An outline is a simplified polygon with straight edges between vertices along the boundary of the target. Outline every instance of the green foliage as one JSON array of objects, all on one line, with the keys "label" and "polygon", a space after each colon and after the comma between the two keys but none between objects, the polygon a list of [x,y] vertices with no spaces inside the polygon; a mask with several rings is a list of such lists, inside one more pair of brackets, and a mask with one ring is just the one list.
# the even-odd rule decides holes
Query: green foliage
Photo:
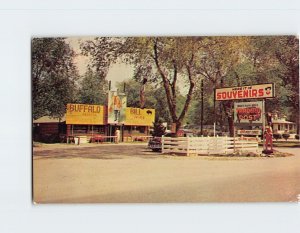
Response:
[{"label": "green foliage", "polygon": [[74,54],[70,47],[63,38],[34,38],[32,41],[32,92],[33,118],[36,119],[45,115],[60,118],[65,114],[65,108],[66,104],[74,100],[76,89],[76,81],[78,77],[76,67],[73,62]]},{"label": "green foliage", "polygon": [[163,125],[161,121],[156,122],[154,123],[154,127],[152,135],[154,137],[162,137],[165,133],[166,128]]},{"label": "green foliage", "polygon": [[[134,80],[130,80],[126,81],[120,82],[116,84],[117,89],[123,92],[124,86],[125,83],[125,91],[127,98],[127,106],[130,107],[134,107],[139,108],[140,106],[140,92],[141,84],[138,82]],[[146,107],[149,107],[149,102],[147,102]],[[146,96],[146,102],[148,99]],[[145,95],[147,96],[149,95]]]},{"label": "green foliage", "polygon": [[277,142],[277,140],[282,138],[282,135],[279,133],[273,133],[273,137]]},{"label": "green foliage", "polygon": [[107,103],[107,98],[108,84],[106,80],[90,68],[88,68],[88,69],[80,83],[80,86],[78,94],[78,101],[79,103],[88,104],[97,104],[106,105]]},{"label": "green foliage", "polygon": [[145,107],[152,107],[156,108],[158,116],[169,122],[175,122],[178,130],[183,122],[199,125],[201,116],[200,89],[199,80],[203,79],[205,84],[204,93],[204,124],[211,124],[215,118],[219,126],[229,124],[232,133],[233,121],[232,101],[217,102],[214,115],[214,99],[213,92],[214,88],[232,86],[251,85],[261,83],[275,83],[276,89],[276,98],[266,100],[266,111],[276,111],[287,114],[288,118],[299,123],[299,45],[297,36],[265,36],[243,37],[153,37],[97,38],[82,45],[83,53],[92,56],[92,65],[105,76],[110,64],[117,61],[123,61],[134,66],[134,80],[138,82],[127,85],[128,95],[128,105],[139,107],[139,91],[142,80],[147,80],[146,99]]},{"label": "green foliage", "polygon": [[290,134],[288,133],[283,133],[282,136],[284,138],[287,142],[287,140],[290,136]]}]

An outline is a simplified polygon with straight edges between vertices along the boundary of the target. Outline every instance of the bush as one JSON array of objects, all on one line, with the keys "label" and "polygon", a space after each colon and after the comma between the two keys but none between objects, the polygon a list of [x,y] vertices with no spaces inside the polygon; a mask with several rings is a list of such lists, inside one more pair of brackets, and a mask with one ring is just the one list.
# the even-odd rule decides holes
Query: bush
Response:
[{"label": "bush", "polygon": [[152,135],[154,137],[160,137],[164,135],[166,130],[166,129],[163,125],[161,121],[157,121],[159,122],[155,122],[154,125],[154,129]]},{"label": "bush", "polygon": [[273,137],[277,142],[277,140],[282,138],[282,135],[278,133],[274,133],[273,136]]},{"label": "bush", "polygon": [[286,133],[282,134],[282,136],[287,142],[287,140],[290,136],[290,134],[289,133]]},{"label": "bush", "polygon": [[299,134],[296,134],[295,137],[295,139],[299,140]]},{"label": "bush", "polygon": [[41,136],[39,141],[45,143],[58,143],[60,142],[60,138],[58,134],[46,134],[42,136]]}]

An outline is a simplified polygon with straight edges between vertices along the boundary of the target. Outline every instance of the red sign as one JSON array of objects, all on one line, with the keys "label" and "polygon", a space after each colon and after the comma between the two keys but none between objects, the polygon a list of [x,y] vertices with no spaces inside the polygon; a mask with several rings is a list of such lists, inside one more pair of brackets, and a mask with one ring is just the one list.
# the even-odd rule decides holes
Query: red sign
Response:
[{"label": "red sign", "polygon": [[225,88],[215,89],[215,100],[222,101],[227,100],[248,99],[267,98],[271,98],[275,96],[274,85],[275,84],[261,84],[257,85],[247,86],[235,87]]},{"label": "red sign", "polygon": [[262,123],[262,102],[260,101],[256,101],[258,102],[235,102],[234,105],[234,118],[236,123]]}]

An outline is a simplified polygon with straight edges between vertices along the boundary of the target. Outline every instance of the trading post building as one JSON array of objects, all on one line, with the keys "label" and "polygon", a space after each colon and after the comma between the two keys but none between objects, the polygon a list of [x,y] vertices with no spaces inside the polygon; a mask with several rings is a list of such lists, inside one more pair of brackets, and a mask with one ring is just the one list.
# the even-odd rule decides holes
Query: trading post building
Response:
[{"label": "trading post building", "polygon": [[80,143],[89,142],[99,142],[106,141],[115,142],[117,131],[119,135],[119,141],[145,141],[150,135],[150,128],[152,127],[155,120],[155,109],[128,107],[126,105],[126,95],[117,93],[116,91],[109,91],[108,105],[75,104],[71,103],[66,105],[66,115],[61,119],[55,118],[51,118],[47,116],[42,117],[33,121],[33,140],[45,142],[66,142],[73,141],[77,138],[80,138]]}]

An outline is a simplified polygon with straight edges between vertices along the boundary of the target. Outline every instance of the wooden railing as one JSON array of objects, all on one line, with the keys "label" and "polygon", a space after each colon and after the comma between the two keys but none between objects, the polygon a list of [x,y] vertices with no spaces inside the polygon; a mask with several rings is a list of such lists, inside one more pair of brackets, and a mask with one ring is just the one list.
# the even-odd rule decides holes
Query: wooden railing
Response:
[{"label": "wooden railing", "polygon": [[162,137],[162,153],[178,153],[187,155],[194,154],[200,155],[207,154],[205,155],[216,154],[226,154],[238,152],[253,152],[258,153],[258,141],[252,141],[242,140],[238,138],[226,137],[179,137],[175,138],[167,137]]}]

